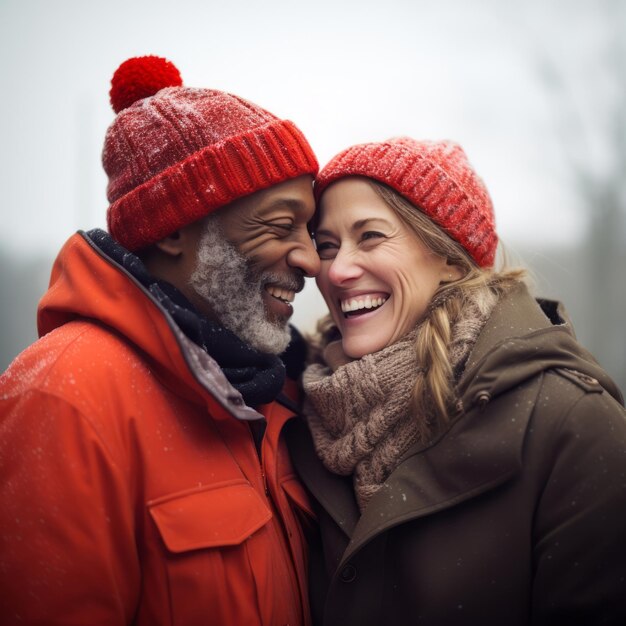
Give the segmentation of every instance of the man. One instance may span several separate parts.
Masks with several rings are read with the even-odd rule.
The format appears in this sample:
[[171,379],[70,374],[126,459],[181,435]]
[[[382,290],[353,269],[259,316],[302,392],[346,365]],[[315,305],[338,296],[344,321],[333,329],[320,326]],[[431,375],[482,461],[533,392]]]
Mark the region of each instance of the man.
[[[320,265],[306,227],[315,210],[311,187],[318,163],[306,139],[295,126],[236,96],[211,90],[184,88],[174,65],[157,57],[140,57],[122,63],[112,80],[111,101],[118,115],[107,132],[102,160],[109,179],[108,234],[98,229],[69,238],[53,267],[50,286],[37,311],[40,339],[18,357],[0,379],[0,612],[3,624],[147,624],[291,625],[308,624],[305,535],[311,514],[306,495],[295,478],[281,438],[282,427],[293,414],[282,354],[290,343],[291,303],[307,277],[317,274]],[[297,374],[298,345],[292,341],[283,358]]]

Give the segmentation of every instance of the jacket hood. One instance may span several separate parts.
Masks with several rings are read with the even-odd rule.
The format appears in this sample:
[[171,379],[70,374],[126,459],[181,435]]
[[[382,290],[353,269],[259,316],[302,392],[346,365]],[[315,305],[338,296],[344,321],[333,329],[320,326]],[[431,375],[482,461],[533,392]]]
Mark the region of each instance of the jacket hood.
[[258,419],[262,416],[245,405],[240,393],[229,383],[218,365],[206,352],[187,337],[162,305],[132,274],[110,257],[90,238],[89,234],[81,231],[72,236],[63,247],[53,265],[49,287],[39,304],[37,318],[38,330],[40,337],[74,320],[88,320],[106,327],[125,338],[151,360],[151,365],[163,383],[197,403],[206,401],[206,391],[226,410],[240,419]]
[[562,304],[551,300],[535,300],[529,295],[525,286],[521,285],[501,297],[479,337],[469,358],[458,386],[458,392],[465,411],[477,404],[483,404],[545,370],[558,369],[569,371],[583,385],[600,386],[623,405],[623,400],[620,390],[591,354],[576,341],[571,322]]

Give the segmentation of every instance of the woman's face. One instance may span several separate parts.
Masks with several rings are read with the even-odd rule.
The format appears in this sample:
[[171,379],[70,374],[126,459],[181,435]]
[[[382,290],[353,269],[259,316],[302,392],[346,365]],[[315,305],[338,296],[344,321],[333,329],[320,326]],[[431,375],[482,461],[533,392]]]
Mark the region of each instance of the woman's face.
[[321,261],[321,270],[316,282],[341,333],[343,350],[349,357],[358,358],[390,345],[413,329],[424,314],[431,299],[441,282],[448,282],[458,272],[457,268],[448,265],[445,258],[436,255],[424,246],[415,234],[383,200],[364,178],[352,177],[334,183],[322,194],[318,227],[315,234],[316,244]]

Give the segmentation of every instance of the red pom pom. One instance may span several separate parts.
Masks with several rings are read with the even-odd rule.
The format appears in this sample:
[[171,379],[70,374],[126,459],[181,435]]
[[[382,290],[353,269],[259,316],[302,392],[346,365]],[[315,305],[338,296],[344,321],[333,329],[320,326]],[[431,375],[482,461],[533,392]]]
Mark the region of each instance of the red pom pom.
[[131,58],[122,63],[116,71],[111,81],[110,98],[111,104],[116,114],[139,100],[153,95],[165,87],[182,86],[182,79],[178,70],[170,61],[158,56],[143,56]]

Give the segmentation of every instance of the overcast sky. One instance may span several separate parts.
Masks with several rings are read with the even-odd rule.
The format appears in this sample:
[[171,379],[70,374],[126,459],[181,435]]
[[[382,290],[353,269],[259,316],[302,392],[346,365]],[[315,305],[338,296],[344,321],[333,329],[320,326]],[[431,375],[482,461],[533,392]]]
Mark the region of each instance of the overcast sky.
[[0,245],[4,251],[30,254],[41,251],[52,257],[74,230],[104,225],[106,180],[99,161],[104,134],[114,115],[108,101],[110,79],[117,66],[131,55],[158,54],[175,62],[188,86],[209,87],[237,93],[296,123],[306,133],[322,164],[346,145],[404,134],[427,139],[453,139],[461,143],[493,195],[499,232],[504,241],[564,244],[578,241],[585,228],[584,214],[569,182],[559,129],[560,105],[545,80],[544,62],[549,61],[562,73],[570,99],[583,124],[589,124],[588,145],[599,165],[603,163],[602,144],[594,139],[593,129],[602,113],[587,101],[590,79],[594,90],[614,88],[609,81],[602,82],[607,21],[599,7],[610,6],[611,0],[442,0],[266,1],[161,0],[0,0],[0,137],[0,179],[2,186]]

